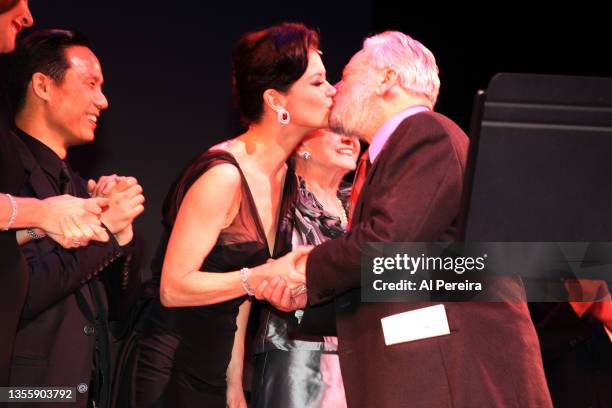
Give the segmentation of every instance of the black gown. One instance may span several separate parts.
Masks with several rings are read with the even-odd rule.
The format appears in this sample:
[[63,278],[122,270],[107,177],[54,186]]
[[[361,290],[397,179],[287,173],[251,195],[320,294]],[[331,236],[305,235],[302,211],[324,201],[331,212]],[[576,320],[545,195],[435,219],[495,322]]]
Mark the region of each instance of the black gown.
[[[28,276],[25,263],[20,253],[16,241],[15,230],[5,232],[0,230],[0,386],[8,386],[9,372],[14,339],[21,311],[27,292]],[[18,194],[22,185],[24,172],[17,152],[13,146],[5,131],[0,128],[0,193],[7,193],[14,195]],[[2,194],[0,201],[8,199]],[[0,228],[6,227],[3,224]]]
[[[133,366],[131,376],[133,382],[128,404],[123,397],[120,406],[153,407],[226,407],[226,371],[231,355],[236,327],[236,319],[239,307],[246,297],[236,299],[213,305],[196,307],[164,308],[158,299],[154,299],[139,331],[139,337],[130,353]],[[228,151],[212,150],[202,154],[188,166],[166,200],[164,207],[164,219],[165,233],[153,265],[154,278],[158,279],[170,231],[182,200],[190,186],[205,172],[217,164],[231,163],[240,170],[242,181],[242,197],[238,213],[231,225],[222,230],[216,243],[200,269],[205,271],[221,273],[264,264],[271,256],[264,231],[251,193],[244,175],[234,157]],[[296,187],[295,176],[288,169],[279,216],[278,231],[273,256],[277,257],[288,251],[290,242],[283,222]]]

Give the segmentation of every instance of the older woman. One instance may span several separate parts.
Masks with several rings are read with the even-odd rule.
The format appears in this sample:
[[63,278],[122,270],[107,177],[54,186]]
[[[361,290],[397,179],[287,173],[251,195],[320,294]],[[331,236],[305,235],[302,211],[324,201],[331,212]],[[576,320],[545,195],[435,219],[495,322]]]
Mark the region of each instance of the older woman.
[[[292,312],[284,313],[269,307],[263,310],[255,346],[256,358],[253,407],[269,408],[328,407],[340,408],[346,405],[337,351],[337,338],[331,335],[335,333],[335,317],[333,304]],[[342,181],[343,177],[355,168],[356,159],[359,152],[359,143],[356,138],[338,135],[328,130],[322,129],[313,132],[304,139],[294,155],[296,173],[299,180],[299,189],[296,202],[289,216],[293,226],[292,243],[294,247],[307,244],[316,245],[343,234],[347,227],[347,206],[350,194],[350,186]]]
[[233,57],[233,84],[243,121],[249,126],[246,132],[203,153],[185,169],[166,201],[164,219],[166,232],[159,251],[166,256],[157,263],[154,272],[158,277],[161,268],[160,301],[154,301],[136,348],[135,393],[133,400],[135,406],[207,407],[246,406],[242,386],[244,338],[250,307],[246,296],[262,281],[287,272],[274,265],[264,265],[267,259],[280,255],[287,246],[279,221],[290,206],[286,199],[295,188],[295,177],[284,163],[308,132],[326,125],[335,90],[326,80],[326,73],[318,49],[318,34],[302,25],[286,23],[242,36],[235,47]]

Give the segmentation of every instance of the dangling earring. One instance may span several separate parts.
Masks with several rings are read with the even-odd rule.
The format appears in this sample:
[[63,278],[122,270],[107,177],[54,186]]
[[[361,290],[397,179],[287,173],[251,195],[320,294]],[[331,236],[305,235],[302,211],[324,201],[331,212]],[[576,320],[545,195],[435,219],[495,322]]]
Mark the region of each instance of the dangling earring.
[[304,151],[299,154],[304,158],[302,159],[306,160],[310,159],[311,155],[308,151]]
[[285,125],[289,124],[290,122],[290,115],[288,111],[283,108],[280,108],[277,113],[277,119],[280,124]]

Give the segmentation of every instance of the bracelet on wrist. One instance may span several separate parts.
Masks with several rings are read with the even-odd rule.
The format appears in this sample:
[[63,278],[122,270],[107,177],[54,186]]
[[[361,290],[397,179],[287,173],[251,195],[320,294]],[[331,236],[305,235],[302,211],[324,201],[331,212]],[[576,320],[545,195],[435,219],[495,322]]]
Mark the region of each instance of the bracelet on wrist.
[[10,219],[9,220],[7,225],[3,228],[2,227],[2,231],[7,231],[11,228],[15,221],[17,216],[17,203],[13,196],[8,193],[4,195],[10,200],[12,210]]
[[249,297],[250,296],[254,296],[255,294],[251,287],[249,286],[248,282],[248,278],[249,268],[244,267],[240,271],[240,278],[242,286],[242,287]]
[[27,235],[33,239],[36,240],[46,237],[45,236],[38,233],[32,228],[27,228],[26,231]]

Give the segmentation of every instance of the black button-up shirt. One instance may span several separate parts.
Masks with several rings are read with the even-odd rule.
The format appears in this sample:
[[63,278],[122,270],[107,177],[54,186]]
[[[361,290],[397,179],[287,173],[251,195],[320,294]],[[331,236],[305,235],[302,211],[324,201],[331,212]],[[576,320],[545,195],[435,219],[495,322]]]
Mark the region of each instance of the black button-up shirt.
[[[64,166],[67,167],[70,173],[70,180],[72,177],[72,171],[67,162],[62,161],[58,155],[50,148],[43,143],[19,129],[16,129],[16,132],[32,153],[37,162],[44,171],[49,181],[54,188],[55,195],[60,195],[64,193],[66,183],[70,181],[63,170]],[[78,191],[75,187],[73,191]]]

